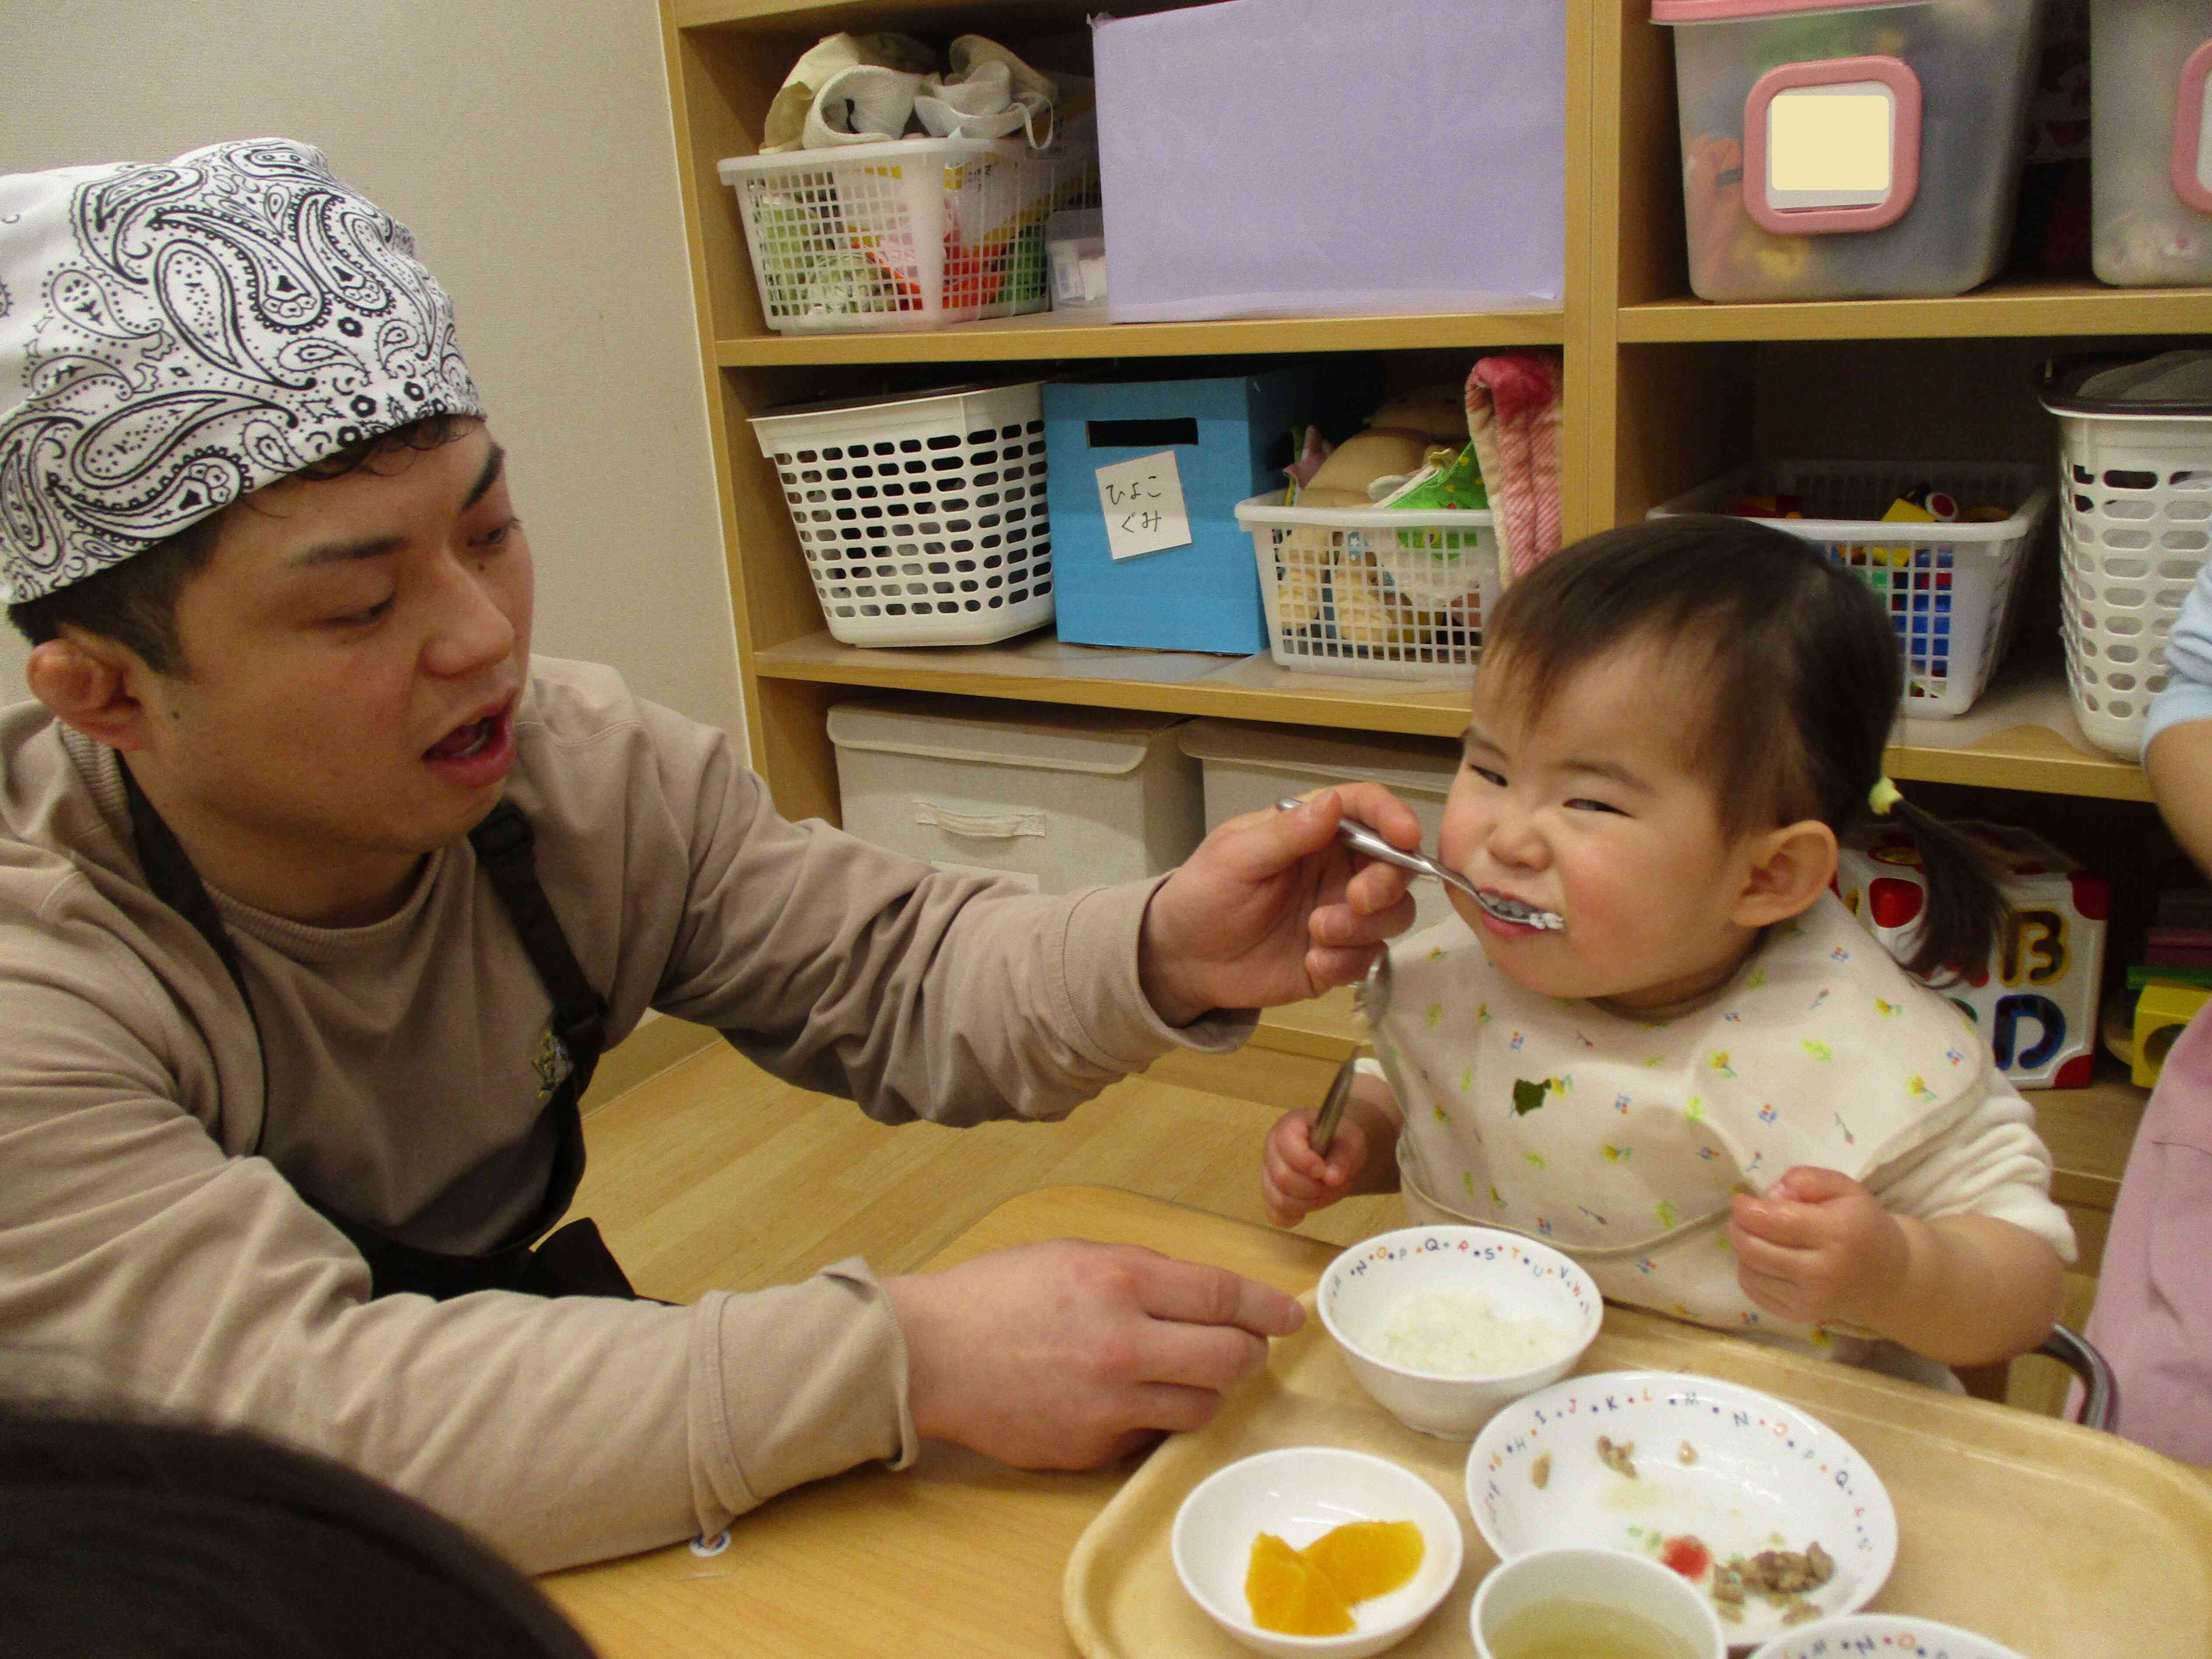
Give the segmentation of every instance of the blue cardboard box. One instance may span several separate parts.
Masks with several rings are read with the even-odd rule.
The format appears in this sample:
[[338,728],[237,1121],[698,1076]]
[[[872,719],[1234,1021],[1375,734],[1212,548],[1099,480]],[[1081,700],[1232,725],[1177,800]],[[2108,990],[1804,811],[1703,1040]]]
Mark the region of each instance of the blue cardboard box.
[[[1133,382],[1049,382],[1042,388],[1058,636],[1077,643],[1243,654],[1263,651],[1267,641],[1252,537],[1234,519],[1236,502],[1281,484],[1289,430],[1310,402],[1304,377],[1285,370],[1227,377]],[[1171,456],[1188,525],[1188,544],[1118,558],[1113,556],[1099,470],[1163,455]]]

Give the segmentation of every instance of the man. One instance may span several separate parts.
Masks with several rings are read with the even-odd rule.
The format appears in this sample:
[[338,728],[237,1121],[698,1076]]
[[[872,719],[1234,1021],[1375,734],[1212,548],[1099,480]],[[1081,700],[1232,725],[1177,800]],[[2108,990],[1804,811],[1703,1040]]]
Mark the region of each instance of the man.
[[637,1300],[586,1223],[554,1232],[581,1165],[574,1097],[598,1052],[653,1007],[710,1025],[781,1077],[851,1096],[882,1121],[1053,1117],[1172,1046],[1231,1047],[1249,1018],[1215,1012],[1296,999],[1352,979],[1412,912],[1399,872],[1350,866],[1333,842],[1344,808],[1410,846],[1418,825],[1379,788],[1227,824],[1168,879],[1054,899],[934,872],[815,824],[783,823],[721,736],[634,698],[610,670],[530,657],[531,557],[442,294],[401,228],[335,180],[313,149],[269,139],[134,165],[0,179],[0,551],[37,701],[0,713],[0,1374],[12,1389],[166,1406],[297,1440],[412,1491],[538,1570],[708,1531],[785,1487],[941,1437],[1024,1465],[1088,1465],[1200,1421],[1299,1314],[1265,1287],[1145,1252],[1060,1243],[886,1282],[850,1261],[793,1287],[678,1308]]

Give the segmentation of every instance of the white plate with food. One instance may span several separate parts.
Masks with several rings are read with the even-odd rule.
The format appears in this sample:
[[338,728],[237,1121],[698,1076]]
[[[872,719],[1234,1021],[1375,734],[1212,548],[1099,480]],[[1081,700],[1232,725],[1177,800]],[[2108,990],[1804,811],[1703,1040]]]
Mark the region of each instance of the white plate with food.
[[1879,1475],[1846,1440],[1798,1407],[1757,1390],[1700,1376],[1659,1371],[1616,1371],[1572,1376],[1506,1407],[1488,1422],[1473,1444],[1466,1470],[1466,1498],[1479,1530],[1501,1559],[1559,1545],[1594,1546],[1650,1555],[1673,1567],[1711,1595],[1731,1646],[1755,1646],[1808,1620],[1859,1610],[1880,1590],[1895,1559],[1896,1515]]

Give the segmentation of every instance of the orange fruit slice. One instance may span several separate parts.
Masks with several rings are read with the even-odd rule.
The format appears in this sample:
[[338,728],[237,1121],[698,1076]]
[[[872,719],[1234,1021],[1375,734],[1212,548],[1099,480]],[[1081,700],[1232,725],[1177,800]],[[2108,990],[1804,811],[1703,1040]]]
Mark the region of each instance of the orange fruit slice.
[[1356,1627],[1346,1600],[1326,1576],[1278,1535],[1262,1533],[1254,1540],[1244,1589],[1255,1623],[1263,1630],[1298,1637],[1350,1633]]
[[1418,1524],[1409,1521],[1363,1521],[1340,1525],[1306,1546],[1299,1554],[1332,1583],[1346,1604],[1354,1604],[1397,1589],[1412,1579],[1425,1557],[1425,1542]]

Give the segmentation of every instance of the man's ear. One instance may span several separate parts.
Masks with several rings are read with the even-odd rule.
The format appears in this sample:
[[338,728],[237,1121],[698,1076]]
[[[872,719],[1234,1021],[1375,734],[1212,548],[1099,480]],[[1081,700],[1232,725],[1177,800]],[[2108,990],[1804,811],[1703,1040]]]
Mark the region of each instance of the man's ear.
[[1755,928],[1790,919],[1809,907],[1832,880],[1837,866],[1838,843],[1832,830],[1825,823],[1808,818],[1753,837],[1750,845],[1751,859],[1731,919],[1742,927]]
[[32,694],[68,726],[95,741],[118,750],[133,751],[146,747],[149,712],[138,692],[150,672],[135,653],[121,643],[68,628],[60,635],[33,647],[26,673]]

